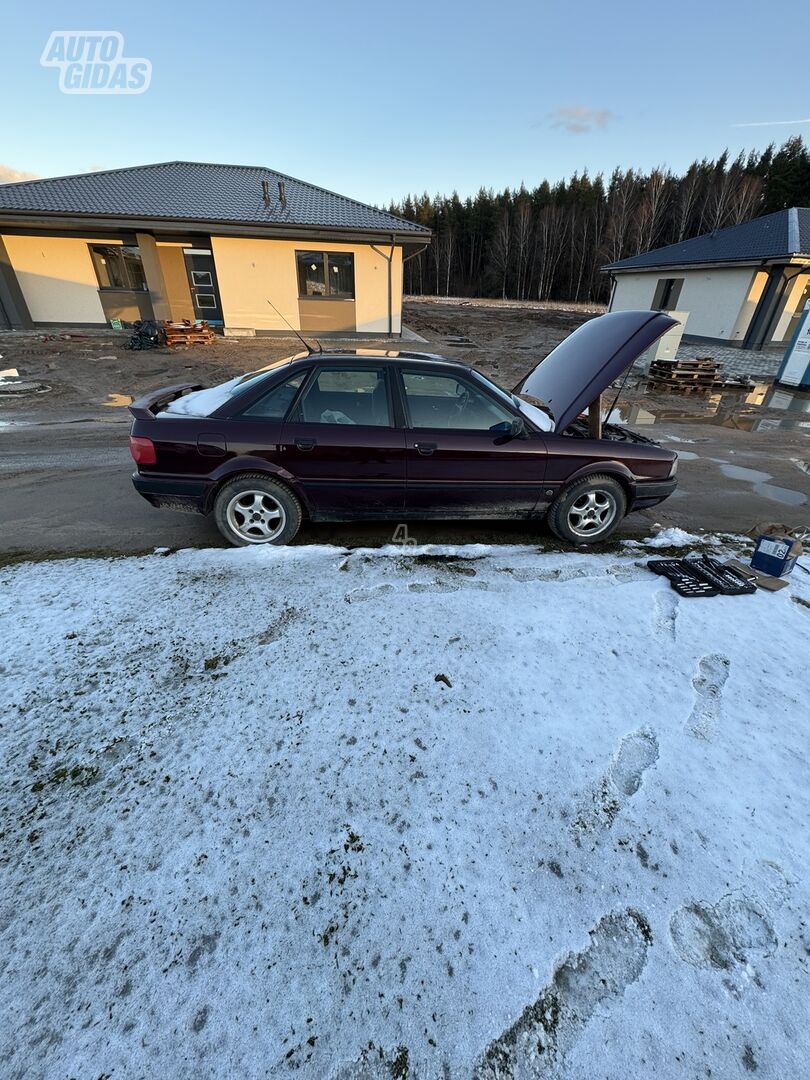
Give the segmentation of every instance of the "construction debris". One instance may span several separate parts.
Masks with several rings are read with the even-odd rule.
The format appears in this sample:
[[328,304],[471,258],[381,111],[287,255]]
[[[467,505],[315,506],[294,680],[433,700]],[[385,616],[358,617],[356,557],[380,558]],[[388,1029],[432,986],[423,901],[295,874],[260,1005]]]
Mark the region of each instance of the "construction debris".
[[153,320],[136,320],[133,325],[132,333],[127,347],[131,350],[139,351],[157,348],[165,345],[165,335],[161,324]]
[[163,328],[165,342],[168,347],[195,345],[207,345],[212,343],[214,339],[214,334],[206,320],[194,322],[186,319],[179,322],[164,321]]
[[672,360],[658,359],[652,362],[649,373],[649,380],[664,385],[671,389],[686,390],[698,389],[703,390],[723,386],[722,365],[711,358],[677,358]]

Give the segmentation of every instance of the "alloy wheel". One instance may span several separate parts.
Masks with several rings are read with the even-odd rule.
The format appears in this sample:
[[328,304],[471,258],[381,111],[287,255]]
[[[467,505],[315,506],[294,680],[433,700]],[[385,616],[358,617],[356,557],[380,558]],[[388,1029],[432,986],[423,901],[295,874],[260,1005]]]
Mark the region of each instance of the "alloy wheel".
[[228,503],[226,510],[226,520],[230,528],[243,540],[249,543],[258,544],[271,542],[280,535],[286,525],[286,514],[282,505],[274,496],[260,490],[248,490],[236,494]]
[[612,494],[603,490],[592,490],[582,494],[574,501],[568,511],[567,518],[568,525],[572,532],[578,536],[585,537],[591,537],[600,533],[611,524],[616,514],[616,502]]

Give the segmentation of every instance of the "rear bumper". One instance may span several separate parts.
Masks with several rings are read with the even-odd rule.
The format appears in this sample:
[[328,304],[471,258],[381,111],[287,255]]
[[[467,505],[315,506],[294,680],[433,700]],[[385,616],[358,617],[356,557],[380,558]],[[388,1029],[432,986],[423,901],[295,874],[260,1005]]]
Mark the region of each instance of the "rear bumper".
[[673,477],[663,481],[644,482],[644,481],[637,482],[635,496],[630,509],[634,510],[655,505],[669,497],[677,489],[677,478]]
[[132,477],[134,487],[144,498],[154,506],[178,511],[205,514],[208,509],[208,498],[212,485],[211,480],[179,479],[155,477],[135,472]]

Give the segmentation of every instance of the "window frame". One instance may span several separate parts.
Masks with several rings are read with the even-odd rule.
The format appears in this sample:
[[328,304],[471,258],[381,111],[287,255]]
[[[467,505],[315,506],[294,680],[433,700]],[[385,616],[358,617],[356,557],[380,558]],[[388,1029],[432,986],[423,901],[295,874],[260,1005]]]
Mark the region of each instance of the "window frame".
[[671,310],[677,310],[677,306],[685,279],[681,277],[658,278],[650,310],[666,311]]
[[[237,412],[231,415],[228,419],[243,420],[255,423],[262,423],[281,424],[287,422],[301,395],[309,383],[313,369],[309,367],[292,372],[275,382],[261,393],[254,396]],[[283,416],[276,418],[257,415],[249,415],[249,411],[266,397],[272,394],[299,375],[303,376],[301,383],[297,388]]]
[[402,406],[405,427],[412,431],[443,431],[449,433],[478,433],[493,436],[491,428],[475,428],[447,427],[436,425],[429,427],[418,427],[413,424],[409,406],[408,396],[404,376],[408,374],[449,378],[465,384],[486,398],[493,404],[510,415],[510,419],[521,418],[520,412],[508,406],[506,402],[489,392],[488,388],[466,374],[446,369],[420,369],[401,365],[397,368],[398,388]]
[[[140,249],[137,244],[113,244],[89,243],[88,249],[95,274],[97,279],[99,291],[112,292],[132,292],[139,293],[148,292],[148,285]],[[103,258],[108,259],[113,251],[115,253],[120,271],[120,278],[127,284],[119,285],[107,285],[103,284],[97,259]],[[124,250],[137,253],[137,260],[140,264],[143,281],[138,284],[133,284],[129,271],[129,266],[124,257]],[[103,257],[97,249],[105,249],[106,253]]]
[[[317,364],[310,370],[309,375],[300,388],[284,419],[284,423],[322,428],[340,428],[344,430],[354,428],[384,430],[393,430],[402,428],[400,413],[394,393],[390,368],[384,365],[360,364],[347,362],[338,364]],[[340,424],[328,424],[317,421],[309,421],[302,418],[297,412],[305,395],[316,382],[322,372],[334,373],[341,371],[371,371],[381,376],[385,385],[389,416],[388,424],[354,424],[350,425]]]
[[[355,251],[343,252],[323,250],[308,248],[294,251],[295,259],[296,281],[298,291],[298,299],[308,301],[356,302],[356,268]],[[306,254],[312,254],[319,255],[323,259],[325,291],[323,295],[310,295],[301,291],[301,284],[299,258]],[[331,256],[349,257],[351,261],[352,279],[352,296],[332,295],[330,280],[330,267],[329,260]]]

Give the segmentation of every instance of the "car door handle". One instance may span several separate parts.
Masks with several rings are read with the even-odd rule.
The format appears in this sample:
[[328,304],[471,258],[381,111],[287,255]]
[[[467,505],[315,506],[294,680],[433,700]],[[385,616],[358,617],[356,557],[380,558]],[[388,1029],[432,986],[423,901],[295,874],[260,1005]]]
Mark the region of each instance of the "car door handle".
[[430,456],[437,448],[437,443],[419,442],[415,442],[415,447],[420,454],[424,456]]
[[295,440],[295,447],[302,451],[311,451],[316,445],[316,440],[313,438],[299,438]]

